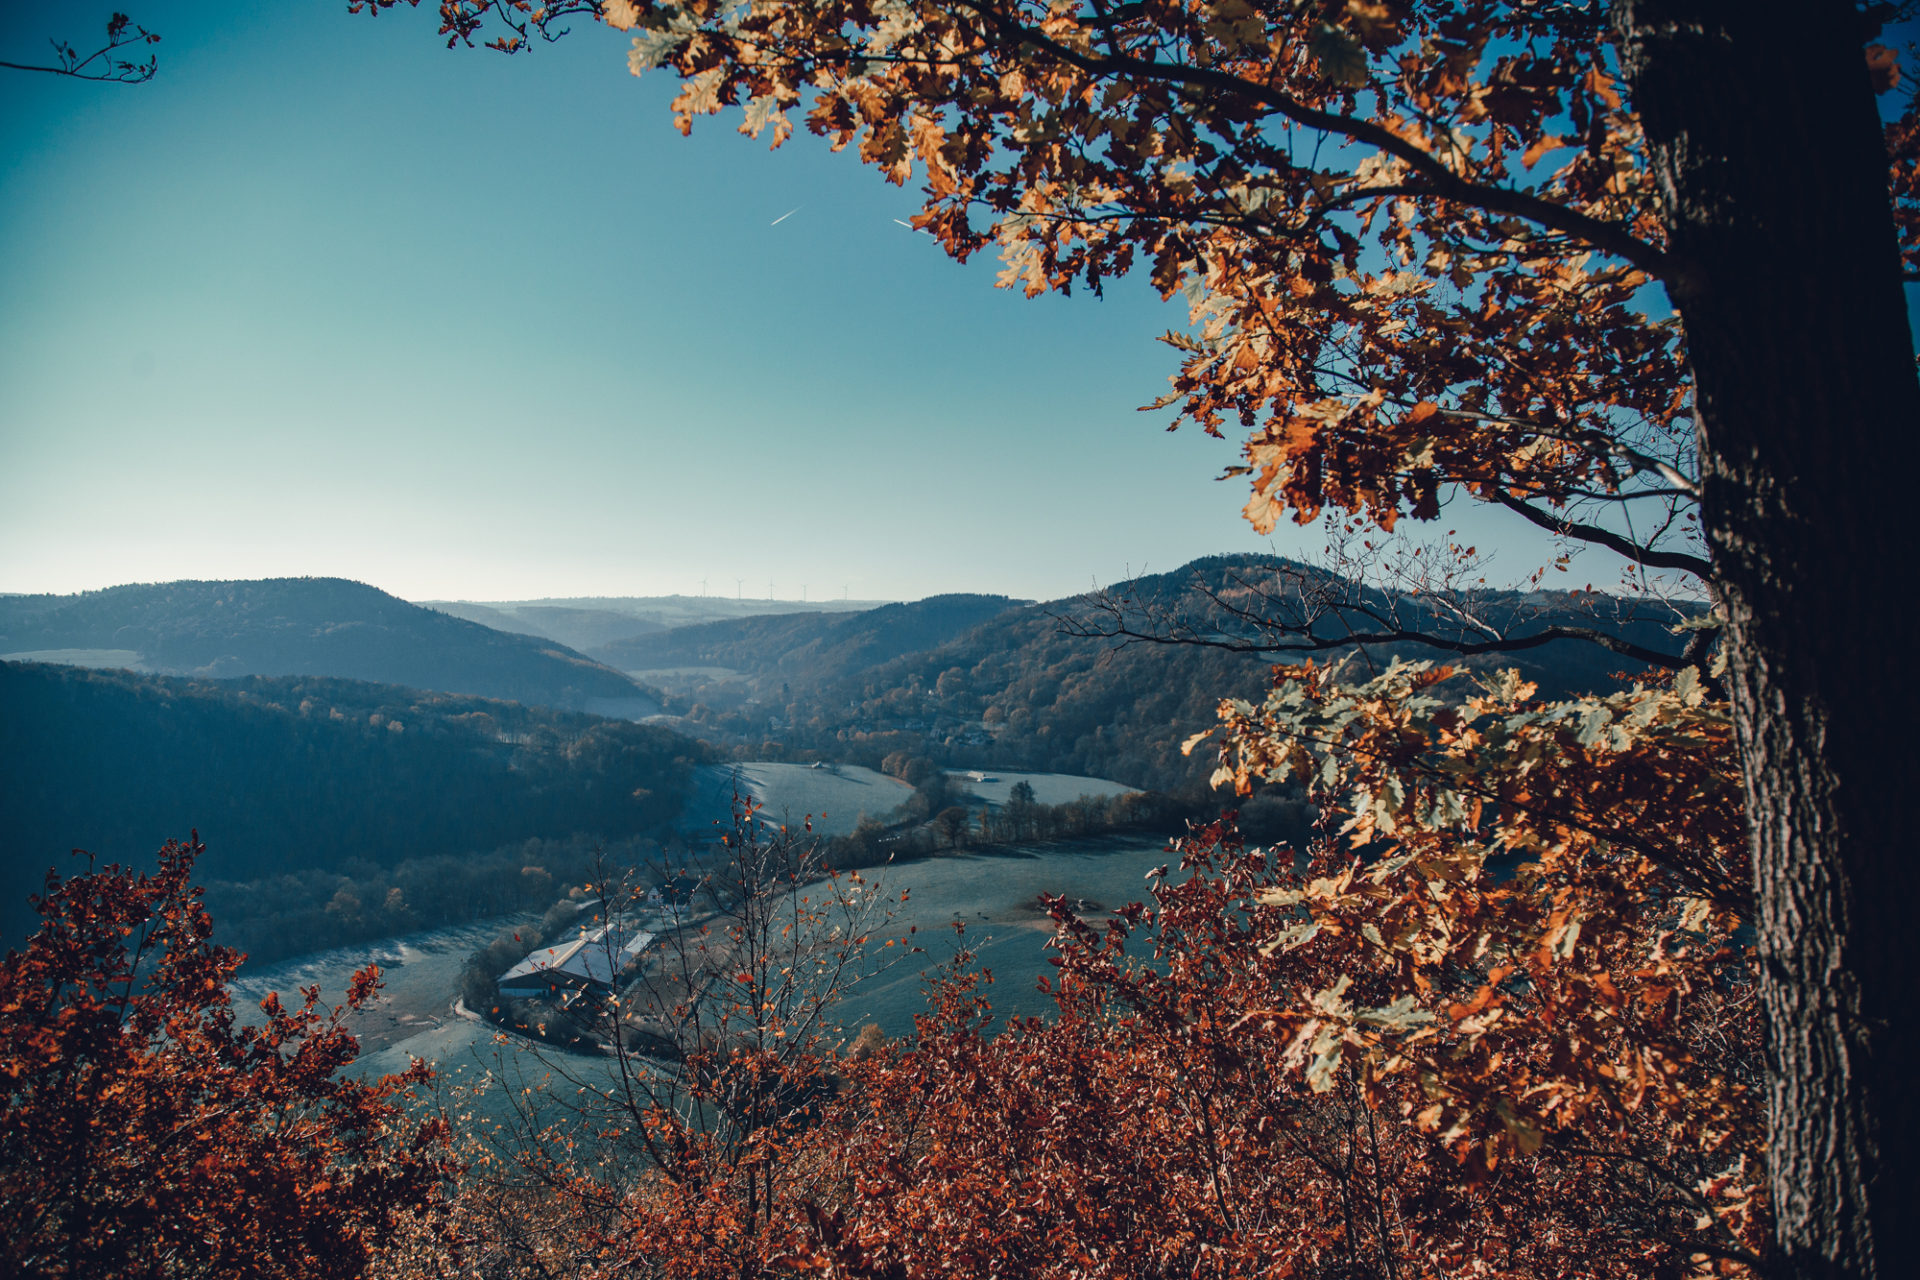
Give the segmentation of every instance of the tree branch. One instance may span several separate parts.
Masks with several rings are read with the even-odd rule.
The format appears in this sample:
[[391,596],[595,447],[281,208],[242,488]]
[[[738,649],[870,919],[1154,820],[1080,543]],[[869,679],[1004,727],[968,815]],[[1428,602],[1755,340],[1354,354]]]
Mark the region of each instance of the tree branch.
[[1195,646],[1248,654],[1278,654],[1397,644],[1414,644],[1468,657],[1482,654],[1520,652],[1560,640],[1583,640],[1641,663],[1667,670],[1678,670],[1693,664],[1682,654],[1669,654],[1645,647],[1597,628],[1556,624],[1521,637],[1502,636],[1482,641],[1456,639],[1412,629],[1390,628],[1370,632],[1350,631],[1346,635],[1325,637],[1286,628],[1287,640],[1275,641],[1244,640],[1198,634],[1172,635],[1135,629],[1123,620],[1110,629],[1093,627],[1081,619],[1055,615],[1064,633],[1075,638],[1118,639],[1126,643]]
[[[160,36],[132,23],[125,14],[114,13],[108,22],[106,43],[83,58],[71,43],[51,40],[56,56],[56,65],[23,64],[0,60],[0,69],[43,73],[94,82],[135,84],[150,81],[157,72],[157,57],[151,56],[143,64],[108,58],[114,50],[131,45],[151,45],[159,42]],[[97,60],[101,66],[89,70]]]
[[1253,100],[1266,105],[1271,111],[1305,127],[1345,135],[1403,160],[1432,184],[1426,195],[1500,213],[1511,214],[1576,238],[1664,280],[1674,271],[1669,255],[1618,226],[1523,191],[1477,184],[1458,176],[1437,157],[1381,125],[1312,107],[1285,93],[1211,68],[1177,65],[1129,55],[1091,57],[998,12],[984,0],[952,0],[1017,44],[1029,44],[1096,77],[1132,77]]
[[1673,569],[1690,573],[1710,582],[1713,566],[1703,558],[1681,552],[1663,551],[1642,546],[1625,537],[1594,525],[1569,521],[1533,506],[1507,492],[1492,489],[1491,500],[1514,511],[1540,528],[1612,550],[1626,559],[1648,567]]

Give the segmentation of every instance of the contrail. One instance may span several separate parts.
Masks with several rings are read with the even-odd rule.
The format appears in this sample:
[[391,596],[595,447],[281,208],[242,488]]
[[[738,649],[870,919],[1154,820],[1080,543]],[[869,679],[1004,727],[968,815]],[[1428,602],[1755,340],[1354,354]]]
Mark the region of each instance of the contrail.
[[798,211],[802,206],[796,206],[795,208],[775,219],[768,225],[773,226],[777,226],[781,222],[792,216],[792,214]]

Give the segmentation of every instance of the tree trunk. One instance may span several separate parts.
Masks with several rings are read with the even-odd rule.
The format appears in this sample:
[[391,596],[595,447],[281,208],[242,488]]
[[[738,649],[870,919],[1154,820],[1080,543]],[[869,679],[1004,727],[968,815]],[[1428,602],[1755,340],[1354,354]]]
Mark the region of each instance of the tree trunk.
[[1908,542],[1920,400],[1888,194],[1886,157],[1862,49],[1867,32],[1851,4],[1762,5],[1746,0],[1614,0],[1615,31],[1662,195],[1674,269],[1666,284],[1683,321],[1696,382],[1703,518],[1727,615],[1731,694],[1743,761],[1759,907],[1777,1275],[1800,1277],[1920,1277],[1920,1047],[1912,985],[1920,976],[1920,868],[1909,833],[1918,711],[1901,618],[1920,605]]

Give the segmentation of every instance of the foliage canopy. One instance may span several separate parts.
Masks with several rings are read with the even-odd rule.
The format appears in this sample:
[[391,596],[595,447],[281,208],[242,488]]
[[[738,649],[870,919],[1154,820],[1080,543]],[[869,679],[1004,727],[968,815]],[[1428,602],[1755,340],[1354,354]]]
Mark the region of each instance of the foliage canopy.
[[258,1026],[237,1021],[226,988],[241,957],[210,942],[212,924],[188,878],[202,845],[168,842],[151,874],[110,866],[63,880],[52,874],[37,907],[44,923],[25,948],[0,961],[0,1237],[9,1274],[98,1280],[219,1274],[276,1277],[356,1277],[401,1216],[433,1206],[450,1172],[444,1120],[411,1118],[402,1104],[433,1076],[425,1063],[372,1081],[343,1077],[359,1050],[342,1019],[375,996],[380,972],[371,966],[357,974],[344,1006],[326,1011],[312,987],[293,1008],[270,995]]

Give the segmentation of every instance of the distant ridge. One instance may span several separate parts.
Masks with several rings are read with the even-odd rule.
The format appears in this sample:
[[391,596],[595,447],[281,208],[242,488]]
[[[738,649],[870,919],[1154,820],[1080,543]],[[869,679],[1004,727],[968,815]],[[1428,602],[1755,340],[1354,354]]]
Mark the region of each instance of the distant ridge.
[[[506,700],[632,719],[659,712],[659,702],[628,677],[550,640],[504,632],[401,600],[366,584],[338,578],[281,578],[231,581],[194,581],[122,586],[70,596],[24,595],[0,597],[0,656],[44,656],[81,665],[131,666],[156,673],[217,678],[302,675],[343,678]],[[89,661],[89,651],[114,651]]]
[[594,649],[593,655],[627,672],[699,666],[725,668],[763,679],[803,680],[811,684],[850,677],[907,654],[935,648],[974,627],[1030,602],[999,595],[946,594],[849,613],[800,613],[710,622],[642,635]]
[[588,597],[503,601],[422,601],[417,603],[505,631],[543,636],[584,651],[651,632],[721,620],[777,615],[862,612],[889,602],[835,599],[804,601],[728,597],[721,595],[686,596],[673,595],[654,597]]

